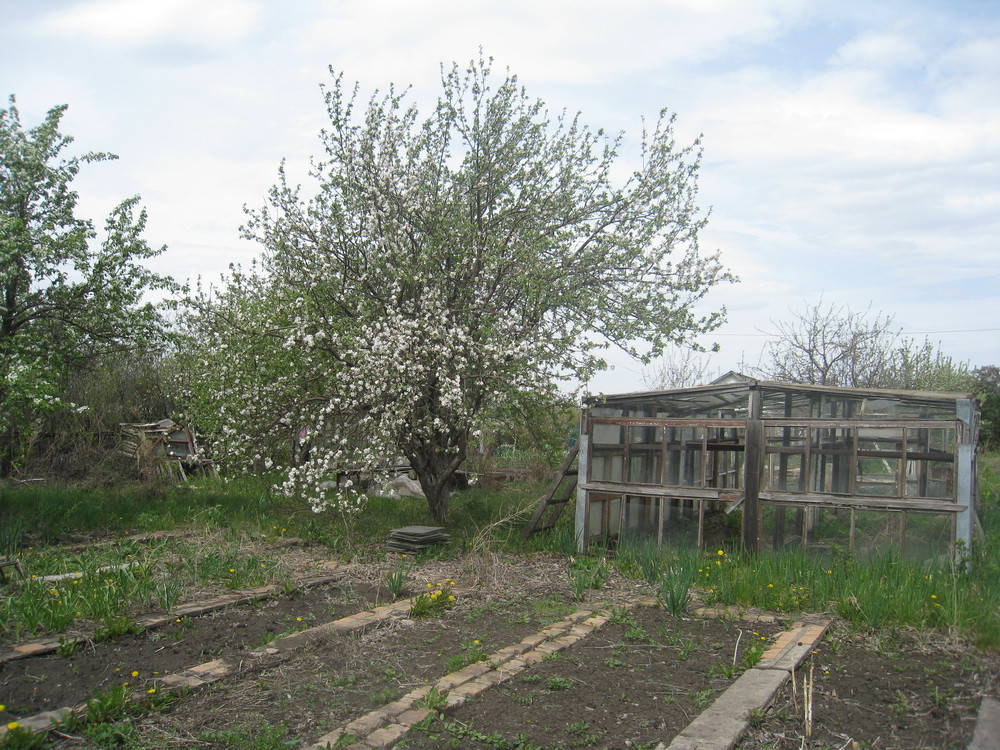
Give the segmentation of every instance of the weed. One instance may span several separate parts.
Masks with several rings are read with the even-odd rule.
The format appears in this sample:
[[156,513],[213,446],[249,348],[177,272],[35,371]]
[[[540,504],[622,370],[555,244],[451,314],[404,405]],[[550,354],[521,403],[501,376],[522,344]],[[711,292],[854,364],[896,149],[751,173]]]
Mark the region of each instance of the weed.
[[692,639],[684,639],[681,643],[678,652],[678,658],[685,661],[691,653],[695,650],[697,643]]
[[430,615],[441,615],[451,607],[455,600],[455,595],[447,589],[455,584],[452,580],[448,580],[441,583],[433,584],[427,583],[428,591],[419,595],[413,602],[409,613],[411,618],[422,617]]
[[534,696],[530,694],[526,695],[514,695],[514,701],[521,705],[528,706],[533,705]]
[[610,668],[617,668],[626,667],[627,663],[613,657],[609,657],[604,660],[604,665]]
[[93,636],[94,642],[100,642],[108,640],[117,639],[130,635],[142,632],[143,628],[132,620],[131,616],[127,614],[123,614],[118,616],[109,616],[104,619],[104,626],[96,629]]
[[753,641],[744,653],[743,658],[743,664],[745,668],[751,668],[756,666],[760,661],[765,650],[765,645],[759,641]]
[[699,709],[704,709],[709,704],[710,700],[711,691],[706,689],[707,690],[695,691],[692,695],[692,705]]
[[519,675],[519,679],[523,682],[529,684],[538,682],[541,679],[539,675],[535,673],[523,673]]
[[86,718],[89,723],[111,722],[117,720],[124,712],[128,702],[127,687],[123,684],[111,686],[107,691],[95,690],[94,697],[86,700]]
[[447,691],[441,692],[435,687],[432,687],[428,693],[424,698],[417,702],[417,706],[429,709],[437,713],[442,713],[447,705]]
[[567,730],[569,733],[581,736],[587,733],[590,727],[589,722],[583,721],[578,722],[574,722],[567,725]]
[[708,671],[707,677],[712,678],[730,679],[736,676],[737,668],[731,664],[713,664]]
[[901,692],[897,692],[896,700],[890,705],[890,709],[895,716],[901,718],[907,715],[910,711],[910,707],[906,696]]
[[463,652],[451,656],[446,660],[445,667],[448,672],[452,672],[457,671],[471,664],[485,660],[486,656],[486,652],[479,640],[475,639],[461,644]]
[[377,705],[385,705],[395,700],[399,695],[399,690],[394,688],[386,687],[370,695],[370,700]]
[[573,682],[568,678],[558,676],[548,677],[546,684],[548,691],[555,691],[568,690],[573,687]]
[[648,632],[641,626],[637,623],[633,623],[625,632],[625,638],[632,641],[643,642],[651,640]]
[[2,747],[6,750],[33,750],[48,747],[49,743],[46,734],[36,734],[28,728],[20,726],[17,722],[12,722],[7,725],[7,731],[2,740]]
[[84,644],[80,641],[72,637],[68,638],[60,636],[58,640],[58,645],[56,648],[56,653],[65,658],[71,658],[82,646]]
[[[288,726],[284,723],[272,725],[265,721],[261,721],[256,725],[249,725],[230,730],[210,730],[199,733],[198,739],[205,743],[211,743],[242,750],[285,750],[298,744],[295,740],[288,738]],[[347,747],[342,745],[338,742],[337,747]]]
[[766,717],[764,709],[758,708],[752,708],[747,712],[746,719],[749,725],[753,728],[758,729],[763,726]]
[[615,625],[634,625],[636,622],[630,611],[623,607],[612,607],[608,620],[608,624]]
[[413,567],[407,555],[402,554],[394,566],[385,576],[385,581],[387,590],[393,600],[397,600],[405,593]]

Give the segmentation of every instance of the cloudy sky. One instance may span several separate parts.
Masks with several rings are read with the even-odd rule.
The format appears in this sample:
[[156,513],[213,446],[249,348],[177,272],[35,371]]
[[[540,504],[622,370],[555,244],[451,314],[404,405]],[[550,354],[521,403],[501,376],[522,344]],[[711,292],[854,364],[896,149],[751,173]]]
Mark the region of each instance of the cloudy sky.
[[[712,212],[702,247],[718,251],[742,283],[717,289],[708,302],[728,309],[728,324],[702,342],[722,346],[712,365],[722,371],[756,360],[769,332],[795,308],[820,301],[893,314],[899,329],[973,365],[1000,364],[1000,5],[994,0],[623,0],[508,0],[502,3],[473,0],[0,0],[0,95],[15,94],[24,124],[35,125],[53,104],[70,104],[63,126],[81,150],[113,150],[121,161],[90,166],[78,179],[82,210],[99,221],[123,197],[139,193],[149,212],[148,240],[169,246],[156,268],[180,278],[215,277],[233,262],[248,262],[258,249],[238,237],[243,205],[259,206],[282,158],[301,174],[316,146],[325,115],[319,90],[330,65],[367,89],[410,83],[417,101],[434,100],[441,62],[466,62],[484,50],[554,110],[579,110],[591,126],[625,132],[631,146],[643,120],[666,108],[676,112],[682,139],[705,135],[700,202]],[[616,368],[593,383],[594,391],[633,390],[639,386],[639,365],[613,353]]]

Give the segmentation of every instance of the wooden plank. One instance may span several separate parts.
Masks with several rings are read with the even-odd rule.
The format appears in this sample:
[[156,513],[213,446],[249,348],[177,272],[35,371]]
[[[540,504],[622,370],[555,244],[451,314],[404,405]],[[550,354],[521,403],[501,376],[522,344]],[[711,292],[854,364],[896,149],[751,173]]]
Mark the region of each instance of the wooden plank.
[[579,485],[582,490],[607,493],[615,495],[632,495],[644,497],[666,497],[684,499],[698,499],[702,498],[729,501],[739,499],[743,494],[742,490],[715,488],[703,488],[682,486],[643,485],[627,483],[601,482],[586,482]]
[[760,415],[762,406],[760,390],[755,388],[750,391],[749,413],[750,418],[747,423],[746,438],[744,492],[743,511],[742,538],[744,548],[752,552],[758,552],[760,548],[760,509],[759,496],[761,476],[763,471],[763,446],[764,430]]
[[759,498],[770,502],[791,505],[818,505],[830,507],[878,510],[885,510],[956,513],[965,510],[967,506],[946,500],[887,498],[815,494],[804,494],[769,492],[760,492]]

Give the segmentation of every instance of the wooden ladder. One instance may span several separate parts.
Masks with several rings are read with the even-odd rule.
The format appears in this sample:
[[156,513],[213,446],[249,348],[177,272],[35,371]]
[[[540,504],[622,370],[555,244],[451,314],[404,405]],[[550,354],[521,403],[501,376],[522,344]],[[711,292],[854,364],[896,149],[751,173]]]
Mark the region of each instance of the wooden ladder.
[[577,485],[578,469],[573,466],[578,454],[579,442],[570,449],[559,470],[555,473],[553,481],[546,492],[541,498],[530,521],[522,533],[522,538],[526,539],[533,533],[554,527],[564,508],[573,496]]

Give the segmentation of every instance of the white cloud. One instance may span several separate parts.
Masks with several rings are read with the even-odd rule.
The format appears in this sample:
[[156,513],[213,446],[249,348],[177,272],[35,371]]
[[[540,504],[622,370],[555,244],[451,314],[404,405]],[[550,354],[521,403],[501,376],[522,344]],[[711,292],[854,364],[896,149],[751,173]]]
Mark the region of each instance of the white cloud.
[[845,66],[873,67],[884,69],[915,67],[926,61],[927,53],[918,41],[898,34],[874,31],[867,31],[855,37],[839,49],[833,59],[834,64]]
[[201,43],[238,40],[249,32],[255,23],[259,8],[257,3],[250,0],[117,0],[97,0],[77,4],[66,10],[52,11],[40,20],[39,27],[42,31],[62,36],[82,36],[102,42],[138,44],[167,37]]

